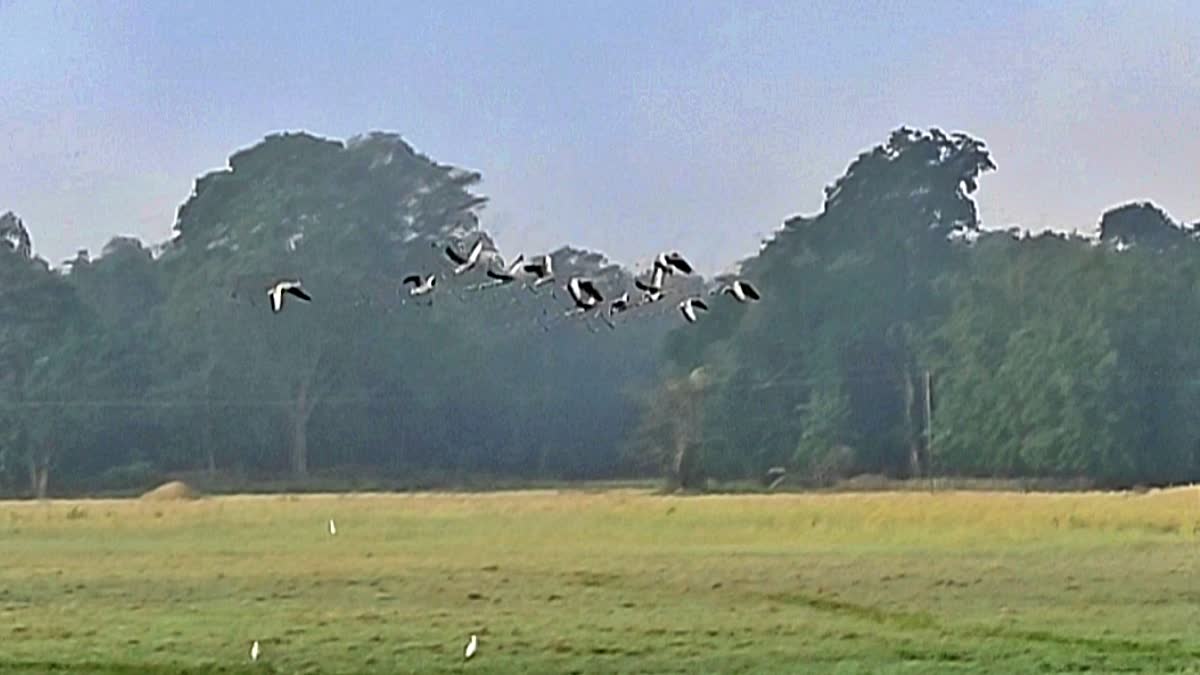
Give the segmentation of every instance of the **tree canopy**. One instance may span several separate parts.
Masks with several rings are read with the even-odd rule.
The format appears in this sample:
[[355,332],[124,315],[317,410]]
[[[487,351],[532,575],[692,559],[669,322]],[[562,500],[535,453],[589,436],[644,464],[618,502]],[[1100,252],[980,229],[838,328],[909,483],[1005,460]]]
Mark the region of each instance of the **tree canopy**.
[[[680,487],[698,487],[707,479],[756,479],[780,465],[816,484],[853,474],[1085,478],[1107,485],[1200,480],[1200,425],[1188,414],[1200,401],[1200,296],[1197,227],[1180,225],[1155,204],[1130,202],[1101,215],[1098,238],[981,230],[973,194],[995,165],[984,143],[966,134],[902,128],[856,158],[830,186],[818,214],[792,217],[736,274],[760,289],[762,301],[744,304],[721,294],[697,324],[683,323],[671,301],[609,327],[561,319],[568,304],[560,285],[572,273],[594,278],[607,298],[633,288],[634,272],[595,252],[564,245],[551,252],[559,291],[515,285],[475,292],[478,273],[437,292],[429,307],[400,292],[404,275],[446,272],[445,245],[478,237],[504,250],[481,226],[487,209],[477,172],[436,163],[393,134],[374,133],[343,142],[301,133],[276,134],[231,155],[227,168],[204,175],[179,210],[173,238],[154,247],[129,237],[116,237],[95,257],[85,250],[57,270],[35,255],[31,232],[12,212],[0,216],[0,491],[33,494],[142,487],[166,475],[192,471],[249,480],[316,480],[336,474],[427,485],[485,475],[534,480],[666,474]],[[314,300],[271,313],[265,289],[280,278],[300,278]],[[673,280],[679,293],[701,293],[731,278]]]

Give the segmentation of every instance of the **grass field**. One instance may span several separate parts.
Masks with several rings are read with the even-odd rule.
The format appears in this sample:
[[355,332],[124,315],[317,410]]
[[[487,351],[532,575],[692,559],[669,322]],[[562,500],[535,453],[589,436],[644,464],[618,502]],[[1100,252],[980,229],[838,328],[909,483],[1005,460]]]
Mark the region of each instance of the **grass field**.
[[[228,497],[186,502],[98,501],[0,502],[0,673],[558,673],[671,672],[677,673],[1200,672],[1200,489],[1179,489],[1142,494],[878,493],[815,495],[664,497],[636,491]],[[463,664],[462,648],[471,632],[481,636],[477,658]],[[255,638],[263,645],[263,659],[252,665],[247,651]],[[339,525],[336,537],[326,532],[329,517]]]

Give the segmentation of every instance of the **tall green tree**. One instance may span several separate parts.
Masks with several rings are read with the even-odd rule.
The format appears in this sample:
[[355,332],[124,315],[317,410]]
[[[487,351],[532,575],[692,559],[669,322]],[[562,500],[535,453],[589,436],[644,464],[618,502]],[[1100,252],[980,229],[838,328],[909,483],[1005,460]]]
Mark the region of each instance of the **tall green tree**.
[[742,274],[757,284],[768,300],[755,307],[735,310],[738,324],[716,320],[694,328],[690,349],[678,348],[671,356],[694,368],[708,357],[707,346],[723,341],[739,344],[729,380],[714,389],[716,405],[757,409],[734,435],[744,442],[727,444],[732,452],[751,452],[765,444],[773,446],[763,458],[792,459],[803,435],[804,407],[834,395],[848,405],[845,427],[853,429],[858,469],[915,475],[922,472],[924,427],[920,391],[924,368],[919,361],[920,340],[946,309],[934,291],[935,282],[954,269],[956,241],[978,229],[977,211],[971,197],[980,174],[996,168],[982,142],[966,135],[900,128],[885,143],[861,154],[826,192],[824,207],[817,216],[792,218],[756,257],[744,262]]
[[29,489],[38,499],[47,496],[51,472],[63,461],[77,455],[86,446],[91,420],[95,413],[94,399],[102,394],[110,372],[99,348],[99,327],[70,284],[41,259],[33,255],[30,233],[16,216],[10,213],[0,216],[0,334],[0,413],[3,417],[3,464],[21,463],[28,469]]
[[[433,246],[474,227],[473,210],[484,202],[468,190],[480,176],[431,162],[394,135],[373,135],[344,144],[303,134],[281,134],[230,158],[229,168],[199,179],[193,197],[180,208],[176,236],[162,261],[173,282],[169,298],[178,309],[172,319],[179,334],[195,336],[188,344],[205,376],[205,396],[211,396],[211,381],[219,370],[242,381],[236,389],[268,424],[282,423],[287,440],[287,465],[295,476],[306,476],[309,466],[308,426],[317,407],[335,395],[362,398],[373,386],[362,377],[388,345],[385,337],[406,332],[388,329],[399,280],[405,272],[427,269],[436,255]],[[278,278],[300,277],[315,299],[311,306],[295,303],[274,317],[266,308],[265,289]],[[210,313],[205,308],[228,302],[230,294],[243,299],[236,322],[226,312]],[[420,330],[410,319],[404,327]]]

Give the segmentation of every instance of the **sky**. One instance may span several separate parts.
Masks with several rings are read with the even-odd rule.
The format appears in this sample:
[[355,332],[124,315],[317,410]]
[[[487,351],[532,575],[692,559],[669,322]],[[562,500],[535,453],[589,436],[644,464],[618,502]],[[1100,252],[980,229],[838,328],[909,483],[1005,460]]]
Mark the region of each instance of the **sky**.
[[438,162],[480,171],[489,202],[480,219],[505,251],[537,252],[568,244],[600,250],[622,264],[642,263],[664,248],[682,249],[705,274],[729,269],[790,216],[819,212],[823,191],[860,152],[882,142],[899,125],[966,132],[986,142],[999,169],[983,178],[977,197],[984,226],[1093,231],[1103,210],[1133,200],[1152,200],[1181,222],[1200,222],[1200,3],[1180,0],[985,3],[818,0],[792,3],[550,0],[401,2],[184,1],[0,0],[0,211],[16,210],[33,234],[36,252],[56,264],[83,247],[97,253],[114,234],[134,234],[153,244],[169,238],[177,209],[198,177],[273,131],[302,130],[342,139],[373,130],[394,131]]

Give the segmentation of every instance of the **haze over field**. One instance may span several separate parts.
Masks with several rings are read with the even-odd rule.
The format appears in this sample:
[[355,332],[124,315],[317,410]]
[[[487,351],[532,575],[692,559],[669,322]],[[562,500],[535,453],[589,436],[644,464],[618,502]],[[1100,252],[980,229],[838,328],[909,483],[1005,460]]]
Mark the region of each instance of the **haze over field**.
[[273,130],[302,129],[343,139],[370,129],[395,130],[434,159],[483,172],[481,191],[492,199],[482,223],[512,250],[547,250],[567,240],[632,265],[671,245],[690,250],[701,272],[712,273],[757,250],[760,237],[790,216],[819,210],[822,186],[843,172],[849,158],[901,124],[966,131],[987,141],[1000,166],[979,197],[983,226],[1094,231],[1100,212],[1118,203],[1149,198],[1183,222],[1200,220],[1196,159],[1200,154],[1200,4],[1189,2],[1013,2],[967,9],[945,2],[669,3],[613,2],[361,3],[296,6],[288,2],[76,3],[4,0],[0,6],[0,207],[19,212],[34,231],[36,251],[56,264],[83,246],[97,252],[113,234],[133,234],[153,244],[165,240],[193,179]]
[[1200,659],[1196,558],[1200,508],[1200,2],[1010,2],[987,8],[944,2],[588,2],[118,3],[0,0],[0,653],[0,675],[244,673],[589,673],[640,672],[867,673],[1192,672]]

